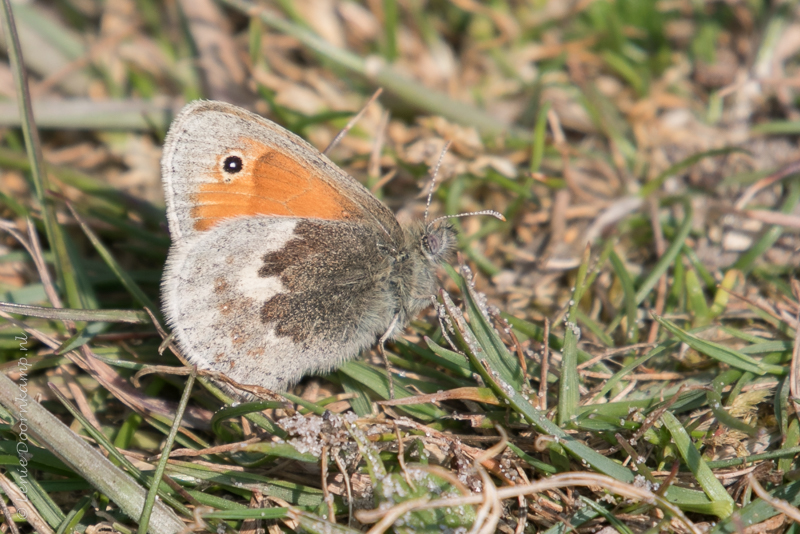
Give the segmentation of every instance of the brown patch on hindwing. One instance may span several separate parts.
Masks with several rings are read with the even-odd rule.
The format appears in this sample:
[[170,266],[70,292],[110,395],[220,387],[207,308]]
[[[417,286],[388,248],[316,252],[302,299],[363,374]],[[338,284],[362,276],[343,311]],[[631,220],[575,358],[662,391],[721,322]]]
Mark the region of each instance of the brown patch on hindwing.
[[295,343],[305,347],[326,341],[345,342],[352,337],[390,272],[390,261],[385,251],[378,244],[383,238],[371,227],[355,223],[327,221],[300,221],[294,229],[295,236],[282,249],[266,254],[258,274],[262,277],[278,276],[286,291],[274,296],[264,303],[261,312],[261,322],[274,325],[275,335],[289,338]]

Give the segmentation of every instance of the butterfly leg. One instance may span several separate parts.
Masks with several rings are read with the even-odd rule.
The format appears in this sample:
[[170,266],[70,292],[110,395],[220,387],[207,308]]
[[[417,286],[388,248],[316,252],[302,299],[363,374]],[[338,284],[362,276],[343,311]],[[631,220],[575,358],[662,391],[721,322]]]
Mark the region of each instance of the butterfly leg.
[[390,339],[397,325],[399,318],[399,314],[395,314],[387,330],[380,338],[378,342],[378,349],[383,359],[387,373],[388,379],[388,385],[390,400],[394,400],[394,390],[393,377],[387,355],[385,349],[385,344],[388,339]]

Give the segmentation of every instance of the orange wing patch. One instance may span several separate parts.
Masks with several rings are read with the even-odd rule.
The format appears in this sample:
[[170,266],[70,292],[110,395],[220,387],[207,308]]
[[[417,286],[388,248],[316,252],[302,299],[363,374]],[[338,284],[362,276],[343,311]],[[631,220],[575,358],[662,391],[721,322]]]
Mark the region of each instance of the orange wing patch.
[[231,154],[221,154],[212,175],[214,182],[201,184],[199,190],[194,196],[195,206],[192,210],[195,230],[206,231],[225,219],[242,216],[269,215],[341,220],[356,217],[360,210],[331,185],[311,173],[291,156],[252,140],[246,140],[241,154],[243,162],[242,170],[231,174],[222,169],[224,162]]

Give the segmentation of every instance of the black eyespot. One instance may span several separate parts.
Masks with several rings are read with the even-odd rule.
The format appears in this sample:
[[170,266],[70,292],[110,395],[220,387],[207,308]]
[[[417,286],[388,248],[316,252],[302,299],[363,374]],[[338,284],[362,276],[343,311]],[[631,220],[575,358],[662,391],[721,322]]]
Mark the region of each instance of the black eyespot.
[[242,159],[238,156],[233,155],[228,157],[224,160],[223,167],[224,171],[231,174],[239,173],[243,168],[243,163]]

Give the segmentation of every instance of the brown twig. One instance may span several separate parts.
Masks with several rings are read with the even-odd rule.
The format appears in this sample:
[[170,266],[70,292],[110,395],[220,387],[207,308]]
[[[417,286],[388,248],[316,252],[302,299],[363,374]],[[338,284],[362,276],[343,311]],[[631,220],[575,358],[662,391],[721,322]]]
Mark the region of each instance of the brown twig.
[[800,172],[800,159],[787,165],[770,175],[759,180],[753,184],[746,190],[735,204],[734,208],[739,210],[743,209],[756,194],[763,189],[768,187],[788,177]]
[[320,457],[321,471],[321,481],[323,493],[323,500],[326,504],[328,509],[328,515],[327,520],[335,525],[336,521],[335,512],[333,500],[328,487],[328,456],[329,448],[327,445],[323,445]]
[[[501,488],[496,490],[496,496],[498,500],[514,498],[520,495],[532,495],[553,489],[575,486],[600,486],[612,493],[628,498],[655,505],[667,511],[680,520],[692,534],[700,534],[700,530],[693,524],[679,508],[662,497],[644,488],[640,488],[620,481],[608,476],[594,473],[580,472],[560,473],[529,484]],[[399,517],[408,511],[479,504],[484,502],[487,497],[483,494],[472,494],[467,496],[441,499],[430,501],[423,499],[416,500],[413,505],[409,506],[407,501],[402,504],[402,513],[395,515],[395,507],[384,510],[362,510],[357,513],[357,518],[364,523],[370,523],[386,517],[391,513],[393,520]]]
[[345,126],[334,138],[322,152],[325,156],[329,153],[353,127],[361,118],[369,107],[380,95],[383,91],[383,88],[378,88],[358,113],[351,118]]

